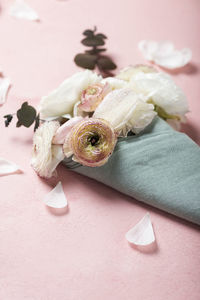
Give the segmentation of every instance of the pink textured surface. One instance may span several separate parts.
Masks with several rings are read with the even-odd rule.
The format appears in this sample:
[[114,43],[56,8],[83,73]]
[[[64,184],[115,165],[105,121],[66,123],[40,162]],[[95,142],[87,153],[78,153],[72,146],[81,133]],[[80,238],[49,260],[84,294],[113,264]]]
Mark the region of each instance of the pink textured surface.
[[[39,14],[42,22],[36,23],[14,19],[7,14],[8,6],[13,1],[1,0],[0,29],[1,42],[0,53],[0,64],[6,75],[11,77],[13,84],[7,103],[0,109],[0,128],[1,132],[0,155],[17,163],[23,168],[25,173],[0,177],[0,299],[5,300],[117,300],[172,300],[198,300],[200,293],[200,262],[199,258],[200,242],[198,227],[145,205],[91,180],[65,170],[61,165],[58,170],[58,178],[48,182],[37,177],[29,165],[31,150],[32,130],[16,129],[12,123],[9,129],[4,128],[2,117],[5,113],[15,112],[22,100],[30,99],[33,104],[38,103],[40,97],[54,88],[68,76],[77,71],[73,61],[74,54],[83,49],[79,43],[83,29],[97,25],[99,30],[108,34],[108,49],[120,67],[145,61],[137,49],[138,41],[145,38],[158,40],[167,39],[174,41],[177,47],[190,47],[194,53],[192,63],[180,72],[172,72],[175,80],[184,90],[189,100],[191,110],[188,123],[184,129],[196,142],[200,143],[200,122],[199,118],[200,100],[200,47],[199,32],[200,20],[199,16],[200,4],[199,0],[126,0],[122,1],[100,0],[71,0],[67,1],[45,0],[26,0]],[[130,247],[125,239],[125,233],[149,210],[157,239],[157,248],[147,254]],[[43,196],[61,179],[69,202],[69,211],[60,213],[49,210],[42,203]]]

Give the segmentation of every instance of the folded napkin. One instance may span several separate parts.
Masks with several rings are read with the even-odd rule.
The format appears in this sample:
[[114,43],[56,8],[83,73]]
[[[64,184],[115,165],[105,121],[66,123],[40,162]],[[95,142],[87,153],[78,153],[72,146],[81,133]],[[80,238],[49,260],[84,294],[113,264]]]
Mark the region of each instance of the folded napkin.
[[[120,139],[112,155],[109,160],[104,166],[92,168],[79,165],[74,169],[74,171],[87,176],[105,184],[123,193],[143,202],[200,225],[200,148],[186,135],[174,130],[164,121],[157,117],[140,135],[134,136],[130,136],[124,139]],[[66,165],[68,164],[66,159]]]

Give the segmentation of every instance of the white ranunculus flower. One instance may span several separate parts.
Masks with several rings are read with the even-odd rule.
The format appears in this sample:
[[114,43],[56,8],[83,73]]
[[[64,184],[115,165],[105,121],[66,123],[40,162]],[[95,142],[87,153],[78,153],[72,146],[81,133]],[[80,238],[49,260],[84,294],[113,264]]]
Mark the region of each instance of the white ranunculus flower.
[[59,127],[59,122],[55,121],[51,121],[49,122],[44,122],[36,131],[33,138],[33,151],[31,163],[32,166],[38,175],[45,178],[50,178],[52,175],[58,164],[64,159],[64,155],[62,149],[62,145],[52,145],[52,141]]
[[39,107],[40,114],[43,119],[51,117],[59,117],[66,114],[72,114],[74,105],[76,102],[80,101],[80,97],[83,90],[87,88],[88,86],[93,84],[98,83],[102,80],[102,77],[93,72],[89,70],[85,70],[77,73],[72,76],[64,81],[58,88],[54,90],[47,96],[42,97]]
[[158,106],[164,110],[166,114],[173,115],[177,115],[175,116],[183,115],[188,112],[188,106],[187,102],[186,97],[181,88],[177,86],[169,75],[161,72],[151,73],[144,73],[140,72],[140,73],[133,75],[130,80],[130,88],[136,92],[145,96],[146,102],[150,102]]
[[129,82],[133,76],[137,75],[139,73],[153,73],[158,72],[153,67],[146,65],[136,65],[134,66],[129,66],[121,70],[117,76],[115,77],[118,79],[124,80]]
[[146,126],[150,124],[156,114],[154,110],[154,105],[150,104],[144,102],[142,96],[129,89],[118,89],[108,94],[99,105],[94,113],[93,118],[101,118],[109,121],[117,133],[122,136],[126,136],[131,129],[134,133],[138,133],[143,130]]

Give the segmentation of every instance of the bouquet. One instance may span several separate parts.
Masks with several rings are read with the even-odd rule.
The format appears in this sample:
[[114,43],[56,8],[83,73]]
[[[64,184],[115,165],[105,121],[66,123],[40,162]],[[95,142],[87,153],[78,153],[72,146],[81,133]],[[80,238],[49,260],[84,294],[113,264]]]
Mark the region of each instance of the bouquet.
[[173,81],[170,76],[146,65],[139,65],[123,69],[116,77],[108,77],[104,79],[92,71],[86,70],[75,74],[66,80],[55,90],[48,95],[42,98],[39,107],[40,116],[42,123],[36,131],[33,140],[33,155],[31,164],[38,175],[45,178],[49,178],[54,175],[57,165],[61,162],[74,171],[88,176],[116,189],[121,192],[149,204],[196,223],[200,224],[200,154],[199,147],[186,135],[175,130],[173,128],[179,129],[180,123],[186,121],[185,115],[188,111],[188,105],[184,93]]
[[[25,101],[17,112],[17,127],[24,126],[28,127],[34,123],[33,151],[31,164],[38,175],[44,178],[49,178],[55,175],[56,168],[61,162],[69,169],[97,180],[123,193],[195,223],[200,224],[200,151],[198,146],[185,134],[178,132],[181,123],[186,121],[185,115],[189,110],[186,98],[181,88],[177,86],[168,74],[157,71],[154,67],[146,65],[130,66],[122,70],[114,78],[110,72],[117,67],[112,60],[104,54],[105,48],[98,48],[105,44],[106,35],[96,32],[96,27],[92,30],[83,31],[84,39],[80,42],[91,49],[76,55],[74,59],[77,65],[87,69],[75,74],[66,80],[56,89],[41,99],[37,113],[35,109]],[[174,50],[173,44],[166,42],[159,43],[142,41],[138,46],[149,60],[153,60],[162,66],[170,68],[183,66],[191,59],[191,52],[188,48],[181,51]],[[6,127],[12,121],[13,115],[5,115],[5,122]],[[99,70],[106,78],[92,71],[95,67]]]

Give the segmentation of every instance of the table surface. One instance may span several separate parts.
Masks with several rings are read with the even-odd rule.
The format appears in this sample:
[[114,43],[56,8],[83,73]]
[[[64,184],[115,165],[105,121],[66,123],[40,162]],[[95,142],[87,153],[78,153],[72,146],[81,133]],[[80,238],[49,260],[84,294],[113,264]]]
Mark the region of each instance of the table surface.
[[[1,116],[15,111],[23,101],[27,100],[34,105],[38,104],[40,98],[56,87],[67,77],[79,70],[73,62],[74,55],[83,49],[80,43],[82,30],[95,26],[108,36],[107,46],[110,54],[121,68],[130,64],[145,63],[136,46],[141,39],[172,40],[178,48],[190,47],[194,55],[190,64],[179,71],[170,71],[174,79],[183,89],[187,95],[191,111],[188,115],[188,123],[182,128],[195,142],[200,143],[200,119],[199,115],[200,103],[200,42],[199,37],[200,15],[200,0],[125,0],[121,1],[107,0],[70,0],[66,1],[46,0],[26,0],[39,14],[41,22],[33,22],[14,19],[8,15],[8,9],[12,1],[1,0],[0,29],[1,44],[0,49],[0,65],[5,75],[10,77],[13,84],[6,104],[0,108],[0,128],[1,132],[0,155],[19,164],[24,170],[23,174],[0,177],[0,299],[5,300],[119,300],[187,300],[198,300],[200,292],[200,263],[199,252],[200,248],[199,227],[132,199],[94,181],[66,170],[62,165],[58,169],[58,177],[48,181],[38,178],[30,166],[32,135],[32,129],[16,129],[13,123],[9,128],[5,128]],[[149,210],[158,244],[152,251],[142,252],[131,247],[125,239],[125,233],[145,215]],[[64,189],[69,202],[68,212],[53,211],[43,206],[43,197],[61,179]]]

